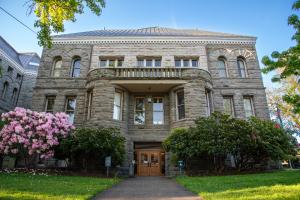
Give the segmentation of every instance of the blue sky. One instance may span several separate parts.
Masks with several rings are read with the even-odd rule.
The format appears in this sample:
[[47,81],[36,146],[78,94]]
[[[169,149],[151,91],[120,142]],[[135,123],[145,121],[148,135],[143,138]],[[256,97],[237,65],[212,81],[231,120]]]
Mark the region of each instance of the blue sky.
[[[154,26],[161,26],[177,28],[196,28],[208,30],[255,36],[258,37],[256,48],[260,61],[263,55],[268,55],[274,50],[284,50],[295,43],[290,39],[294,31],[291,27],[287,25],[287,18],[292,12],[291,7],[294,0],[195,0],[107,0],[106,5],[100,17],[94,15],[87,9],[83,15],[77,16],[76,23],[66,23],[66,33],[100,29],[135,28]],[[0,35],[6,39],[16,50],[21,52],[34,51],[41,55],[42,48],[38,46],[36,36],[31,32],[15,21],[0,10]],[[30,27],[34,29],[33,25],[35,20],[34,14],[26,15],[27,8],[26,4],[27,0],[0,0],[0,5],[26,24]],[[266,88],[274,86],[270,81],[270,75],[263,75]]]

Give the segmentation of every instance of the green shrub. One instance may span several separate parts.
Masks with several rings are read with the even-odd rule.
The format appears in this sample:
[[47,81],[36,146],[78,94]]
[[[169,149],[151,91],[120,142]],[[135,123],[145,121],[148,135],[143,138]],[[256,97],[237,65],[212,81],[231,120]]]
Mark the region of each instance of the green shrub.
[[77,167],[88,169],[95,168],[95,166],[104,166],[104,159],[107,155],[112,157],[112,165],[114,166],[122,163],[125,153],[125,149],[124,145],[125,143],[125,139],[120,133],[118,129],[110,128],[79,128],[70,136],[62,141],[59,147],[56,152],[56,157],[65,157],[72,158],[73,163],[75,163]]
[[264,120],[253,117],[247,120],[232,118],[228,115],[216,112],[209,117],[200,117],[195,122],[195,126],[185,129],[176,129],[172,131],[170,136],[164,141],[164,146],[166,150],[176,154],[176,157],[181,160],[185,160],[187,168],[189,168],[189,162],[194,159],[206,155],[208,159],[213,161],[214,170],[219,172],[225,170],[225,160],[228,154],[234,156],[235,164],[238,170],[253,168],[257,163],[262,166],[271,160],[276,160],[289,159],[295,155],[295,138],[275,123],[269,120]]

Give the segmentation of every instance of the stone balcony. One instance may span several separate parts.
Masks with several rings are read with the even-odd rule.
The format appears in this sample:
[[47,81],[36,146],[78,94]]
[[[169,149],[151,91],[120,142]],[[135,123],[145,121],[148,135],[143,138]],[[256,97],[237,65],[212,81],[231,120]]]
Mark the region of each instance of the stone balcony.
[[199,68],[187,68],[165,67],[120,67],[116,68],[99,68],[90,70],[88,74],[88,82],[97,79],[122,80],[175,80],[199,78],[211,80],[211,75],[207,70]]

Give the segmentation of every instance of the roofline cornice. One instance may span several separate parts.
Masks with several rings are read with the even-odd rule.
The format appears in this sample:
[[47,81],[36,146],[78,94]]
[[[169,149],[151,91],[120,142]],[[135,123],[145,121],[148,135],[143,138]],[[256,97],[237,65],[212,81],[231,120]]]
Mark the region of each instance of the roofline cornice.
[[24,69],[23,66],[22,66],[14,60],[9,56],[6,53],[6,52],[1,49],[0,50],[0,55],[1,55],[15,66],[21,73],[32,76],[37,76],[37,72],[29,70]]
[[53,37],[53,44],[61,44],[59,45],[68,44],[153,44],[209,44],[246,44],[255,45],[257,37],[195,37],[178,37],[174,38],[166,37],[113,37],[83,37],[57,38]]

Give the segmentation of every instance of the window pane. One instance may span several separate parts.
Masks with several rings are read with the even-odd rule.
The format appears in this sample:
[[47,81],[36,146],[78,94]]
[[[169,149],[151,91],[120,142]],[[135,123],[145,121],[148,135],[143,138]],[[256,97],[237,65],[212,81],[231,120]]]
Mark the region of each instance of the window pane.
[[183,66],[185,67],[189,67],[189,61],[190,60],[186,59],[184,60],[183,61]]
[[211,95],[211,91],[207,90],[206,91],[205,95],[206,93],[206,112],[207,116],[211,116],[210,115],[212,112],[212,102]]
[[115,67],[115,60],[109,60],[109,67]]
[[53,76],[55,77],[59,77],[60,76],[60,72],[62,64],[62,60],[58,60],[55,62]]
[[254,112],[253,113],[252,100],[251,98],[244,98],[244,105],[245,115],[247,118],[251,116],[253,116]]
[[134,120],[135,124],[144,124],[145,120],[145,112],[143,111],[136,111],[135,114],[135,119]]
[[73,68],[72,77],[79,77],[80,73],[80,60],[75,60],[73,64]]
[[121,108],[119,106],[115,105],[114,106],[113,119],[118,120],[122,119],[121,118]]
[[117,65],[118,67],[122,67],[123,65],[123,60],[118,60],[118,64]]
[[46,102],[46,107],[45,111],[48,112],[53,112],[54,105],[55,101],[55,98],[53,97],[47,97]]
[[233,110],[233,101],[231,97],[225,97],[223,100],[223,105],[224,113],[225,113],[232,116],[234,115]]
[[136,98],[136,110],[144,110],[144,98]]
[[155,67],[160,67],[161,65],[161,60],[155,60]]
[[238,60],[238,63],[239,73],[242,78],[245,78],[246,76],[246,72],[245,65],[243,60]]
[[100,60],[100,67],[106,67],[107,65],[107,60]]
[[177,107],[178,119],[182,119],[185,118],[185,113],[184,98],[184,92],[182,91],[183,92],[178,92],[177,95]]
[[154,98],[153,101],[153,124],[163,124],[164,120],[163,103],[163,99],[161,98]]
[[74,98],[69,98],[67,101],[67,105],[66,110],[69,111],[74,111],[76,106],[76,99]]
[[152,59],[150,60],[146,60],[146,67],[152,67]]
[[121,93],[117,92],[116,91],[114,98],[114,106],[113,119],[117,120],[121,120]]
[[226,77],[226,73],[225,62],[223,60],[219,60],[218,63],[219,76],[222,77]]
[[74,118],[75,116],[74,112],[70,111],[67,111],[66,114],[67,114],[69,118],[68,119],[71,124],[75,123],[74,122]]
[[192,60],[192,67],[198,67],[198,60]]
[[175,67],[181,67],[181,60],[175,60]]
[[153,124],[163,124],[164,119],[163,112],[153,112]]
[[139,60],[137,61],[138,67],[144,67],[144,60]]

